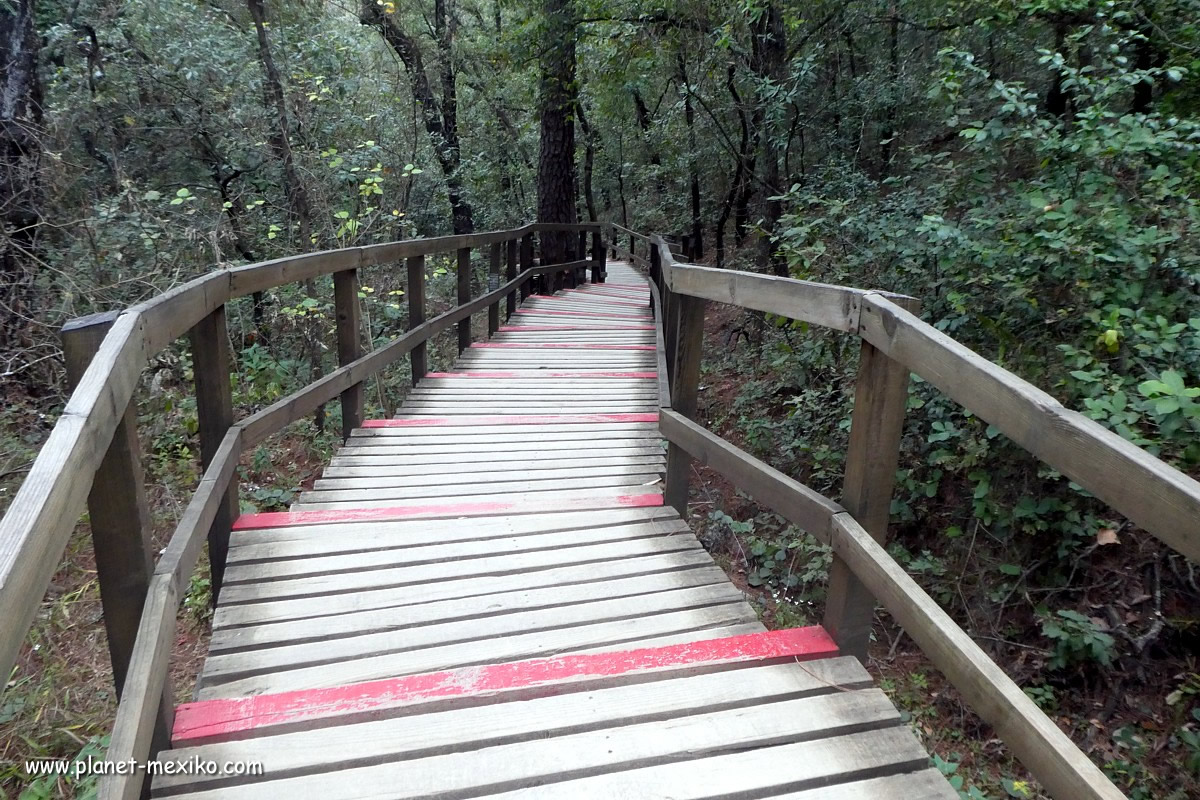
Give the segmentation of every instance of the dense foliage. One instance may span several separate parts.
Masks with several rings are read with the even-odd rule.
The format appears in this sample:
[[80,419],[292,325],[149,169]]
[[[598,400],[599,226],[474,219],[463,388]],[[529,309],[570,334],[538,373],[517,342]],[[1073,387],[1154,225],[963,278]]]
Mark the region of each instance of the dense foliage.
[[[132,303],[213,267],[304,251],[513,225],[532,219],[602,219],[646,231],[687,235],[695,258],[707,263],[909,293],[935,326],[1189,473],[1200,471],[1200,13],[1195,0],[853,0],[544,0],[349,0],[339,3],[12,0],[0,6],[0,218],[0,378],[5,396],[0,498],[8,497],[61,405],[62,381],[56,330],[66,318]],[[1194,661],[1200,593],[1193,565],[1168,552],[928,386],[914,380],[893,517],[897,557],[998,656],[1046,709],[1068,716],[1108,771],[1137,797],[1183,797],[1200,782],[1200,681]],[[846,339],[767,317],[719,317],[721,359],[707,364],[708,419],[781,468],[836,496],[850,415],[857,354]],[[232,309],[240,406],[257,408],[332,366],[330,286],[320,281],[248,300]],[[188,353],[179,346],[156,361],[142,407],[151,480],[165,487],[158,512],[168,519],[196,475]],[[710,521],[754,584],[803,604],[820,601],[829,554],[797,532],[719,511]],[[304,476],[304,461],[262,448],[243,469],[250,504],[283,507]],[[383,268],[364,275],[363,299],[372,338],[382,341],[406,326],[402,274]],[[450,264],[430,261],[431,302],[452,302]],[[368,401],[387,409],[394,386],[379,384]],[[1026,797],[1010,778],[991,789]],[[79,749],[60,736],[42,750]],[[957,761],[938,761],[953,781]],[[2,706],[0,725],[20,715]]]

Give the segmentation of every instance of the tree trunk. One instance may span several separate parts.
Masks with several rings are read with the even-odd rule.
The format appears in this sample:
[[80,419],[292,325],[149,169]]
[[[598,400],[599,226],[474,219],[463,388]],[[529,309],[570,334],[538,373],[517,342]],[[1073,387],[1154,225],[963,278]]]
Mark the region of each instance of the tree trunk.
[[[763,129],[769,124],[763,108],[767,100],[760,96],[755,116],[763,168],[764,211],[760,244],[761,259],[777,275],[786,277],[788,273],[786,261],[779,255],[772,239],[782,214],[782,202],[778,197],[783,194],[778,139],[772,131]],[[776,3],[771,2],[755,24],[751,66],[761,86],[781,84],[786,51],[782,15]]]
[[399,27],[394,15],[389,15],[373,0],[363,0],[360,9],[360,23],[376,28],[400,59],[408,76],[414,101],[419,108],[424,126],[431,142],[445,181],[452,215],[452,226],[455,234],[468,234],[474,231],[473,210],[465,195],[460,174],[461,160],[457,113],[456,74],[453,68],[453,27],[443,0],[437,0],[435,7],[434,34],[437,39],[441,62],[440,78],[443,96],[441,102],[435,97],[417,41]]
[[[540,103],[541,117],[538,174],[538,221],[549,223],[576,223],[574,175],[575,153],[574,117],[577,100],[577,89],[575,81],[576,55],[576,24],[573,0],[544,0],[545,34],[542,50],[540,85]],[[574,234],[568,233],[547,233],[540,236],[542,263],[561,263],[567,260]]]
[[583,172],[583,195],[590,222],[596,222],[598,218],[593,183],[594,165],[596,150],[595,142],[596,134],[589,124],[583,110],[582,103],[578,103],[576,110],[581,129],[583,133],[585,146],[585,158]]
[[694,122],[694,112],[691,89],[688,79],[682,46],[677,52],[677,64],[680,78],[684,91],[684,101],[685,121],[688,132],[689,156],[688,160],[691,207],[691,256],[695,261],[703,258],[703,232],[700,185],[697,158],[697,143]]
[[[290,121],[281,77],[274,61],[268,38],[263,0],[247,0],[247,5],[253,19],[257,37],[259,59],[265,75],[264,90],[266,103],[275,113],[276,125],[269,138],[271,148],[283,169],[283,183],[290,214],[298,223],[301,253],[313,250],[312,213],[307,191],[296,168],[290,141]],[[314,318],[306,331],[311,381],[319,378],[321,373],[319,337],[321,332]],[[324,432],[325,414],[323,404],[314,413],[314,424],[318,432]],[[314,283],[311,279],[305,282],[306,295],[315,299],[316,292]]]
[[39,43],[35,26],[34,0],[15,0],[0,5],[0,125],[0,221],[3,227],[0,233],[0,351],[5,354],[0,364],[0,373],[10,373],[22,366],[13,362],[29,344],[29,323],[35,316],[32,295],[39,249],[38,228],[41,217],[42,188],[39,175],[42,151],[37,135],[42,120],[41,91],[37,70]]

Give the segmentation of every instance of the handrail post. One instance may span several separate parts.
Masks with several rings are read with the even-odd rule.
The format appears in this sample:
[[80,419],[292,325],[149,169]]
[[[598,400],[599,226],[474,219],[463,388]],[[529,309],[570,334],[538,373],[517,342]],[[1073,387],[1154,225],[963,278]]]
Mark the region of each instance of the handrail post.
[[[487,293],[499,288],[502,248],[502,242],[495,242],[491,244],[487,288]],[[488,306],[488,338],[494,337],[500,326],[499,320],[500,301],[498,299]]]
[[[588,247],[588,233],[585,229],[578,232],[578,251],[577,260],[581,261],[587,259]],[[587,283],[587,266],[580,266],[575,268],[576,276],[576,285],[583,283]]]
[[[233,421],[230,347],[227,332],[225,307],[222,305],[198,322],[189,332],[193,361],[202,470],[208,468]],[[238,489],[236,478],[231,481],[225,499],[208,532],[212,601],[215,606],[222,584],[231,527],[238,514]]]
[[[666,316],[668,327],[674,322],[678,329],[672,345],[667,345],[668,349],[674,348],[674,372],[671,383],[671,409],[690,419],[695,419],[702,352],[705,300],[687,295],[673,295],[674,318]],[[691,456],[675,443],[669,443],[664,488],[664,502],[675,508],[682,518],[687,519],[687,509]]]
[[[520,245],[520,270],[523,272],[533,267],[534,263],[534,235],[530,233],[522,237]],[[530,278],[530,280],[525,281],[520,288],[520,299],[522,302],[531,294],[536,278]]]
[[[457,249],[457,303],[462,306],[470,301],[471,265],[471,249],[467,247]],[[470,347],[472,341],[470,316],[468,316],[458,323],[458,349],[460,354]]]
[[[105,627],[117,696],[121,698],[153,568],[154,556],[150,535],[149,512],[144,489],[144,474],[137,431],[136,401],[131,400],[125,409],[94,477],[88,497],[89,520]],[[76,388],[119,312],[106,312],[68,321],[60,331],[69,387]],[[159,722],[164,738],[169,731],[168,718],[170,705],[159,709]]]
[[[506,241],[506,267],[505,278],[506,282],[510,282],[517,277],[517,252],[518,240],[515,238]],[[505,298],[506,302],[505,317],[506,321],[512,316],[516,308],[516,290],[508,293]]]
[[[420,255],[410,257],[406,260],[408,304],[408,323],[407,330],[412,330],[426,321],[425,301],[425,257]],[[427,349],[425,341],[413,346],[410,355],[412,383],[415,387],[427,373]]]
[[[359,358],[363,353],[361,332],[362,328],[362,318],[359,297],[359,281],[357,268],[333,273],[334,286],[338,360],[339,366],[344,366]],[[364,409],[364,384],[360,382],[351,386],[342,393],[340,399],[342,418],[342,436],[344,441],[349,440],[353,431],[362,425]]]
[[[882,544],[886,539],[907,401],[909,370],[863,339],[861,346],[850,435],[843,480],[842,505],[874,539]],[[866,662],[876,601],[870,589],[856,578],[845,561],[835,555],[830,569],[823,625],[837,643],[842,653]],[[916,300],[904,303],[912,311],[920,305]]]
[[592,233],[592,254],[591,279],[593,283],[601,283],[605,282],[606,274],[606,264],[607,248],[604,242],[601,231],[597,230]]

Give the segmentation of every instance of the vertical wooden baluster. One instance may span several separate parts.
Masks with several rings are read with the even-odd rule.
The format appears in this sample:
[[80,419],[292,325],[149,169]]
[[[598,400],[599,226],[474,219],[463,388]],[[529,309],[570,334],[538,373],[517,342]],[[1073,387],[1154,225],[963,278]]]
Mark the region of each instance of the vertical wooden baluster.
[[[337,349],[339,366],[343,366],[359,358],[362,354],[362,324],[358,272],[355,268],[338,272],[333,275],[337,337]],[[363,418],[364,398],[364,385],[359,381],[341,394],[342,434],[344,442],[349,439],[354,429],[361,427]]]
[[[534,236],[531,232],[521,239],[520,250],[520,270],[523,272],[534,267]],[[523,283],[520,290],[520,300],[523,302],[531,293],[536,282],[537,278],[533,278]]]
[[635,250],[635,237],[633,233],[630,233],[629,238],[629,245],[630,259],[631,265],[634,260]]
[[[471,298],[471,248],[460,248],[457,252],[457,305],[463,305],[469,302]],[[472,341],[470,316],[458,322],[458,349],[460,354],[470,347]]]
[[[222,440],[233,422],[231,375],[232,362],[227,332],[225,307],[221,306],[196,324],[189,333],[193,359],[202,467],[207,468],[216,454]],[[231,481],[226,497],[209,530],[208,537],[212,598],[215,606],[221,588],[231,527],[239,512],[237,477]]]
[[[690,296],[675,294],[673,302],[677,324],[677,334],[675,338],[674,373],[671,385],[671,405],[674,410],[690,419],[695,419],[703,340],[704,312],[704,300]],[[691,458],[685,450],[671,442],[668,447],[664,494],[665,503],[675,508],[682,518],[687,519],[688,488],[691,469]]]
[[[495,242],[491,244],[487,288],[487,293],[499,289],[501,263],[502,243]],[[499,328],[500,301],[498,299],[488,306],[488,338],[494,336]]]
[[[577,260],[581,261],[587,259],[588,247],[588,232],[582,229],[578,234]],[[587,266],[580,266],[575,268],[576,278],[576,285],[587,283]]]
[[[154,559],[137,424],[136,401],[132,399],[124,411],[94,478],[88,497],[89,522],[99,589],[116,693],[121,697],[153,569]],[[61,330],[61,338],[68,381],[71,390],[77,386],[119,312],[106,312],[68,321]],[[173,694],[168,681],[157,715],[153,743],[155,751],[168,747],[173,714]]]
[[[862,341],[849,445],[846,458],[841,505],[878,541],[883,543],[886,539],[906,407],[909,372],[904,365],[891,359],[868,342]],[[869,588],[860,582],[842,560],[835,556],[830,571],[824,625],[843,653],[866,661],[876,601]],[[919,307],[918,301],[905,301],[903,305],[915,313]],[[864,304],[862,314],[870,313],[868,304]]]
[[606,276],[606,265],[607,249],[601,231],[595,231],[592,235],[592,254],[591,279],[593,283],[604,283]]
[[[510,282],[517,277],[517,253],[518,239],[509,239],[506,243],[506,265],[505,282]],[[506,321],[512,317],[516,307],[516,290],[512,290],[506,296],[505,301],[506,305],[505,312],[505,317]]]
[[[413,329],[426,321],[425,300],[425,256],[410,256],[406,261],[408,306],[408,331]],[[414,387],[428,373],[426,342],[421,342],[413,348],[410,355],[412,379]]]

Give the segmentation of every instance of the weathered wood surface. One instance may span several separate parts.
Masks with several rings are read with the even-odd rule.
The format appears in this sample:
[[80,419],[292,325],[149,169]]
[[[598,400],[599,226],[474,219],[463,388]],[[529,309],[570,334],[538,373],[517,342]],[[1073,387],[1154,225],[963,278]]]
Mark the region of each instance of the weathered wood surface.
[[[886,541],[908,395],[909,373],[907,367],[888,357],[865,340],[861,345],[853,415],[842,490],[842,505],[881,543]],[[875,599],[866,585],[856,577],[848,565],[835,555],[830,571],[823,625],[837,641],[842,652],[866,661],[874,617]]]
[[[334,299],[336,322],[337,354],[339,366],[346,366],[362,356],[362,317],[359,299],[359,283],[357,270],[347,270],[334,274]],[[341,406],[343,438],[348,438],[353,430],[362,424],[364,400],[363,381],[351,385],[341,393],[340,402]]]

